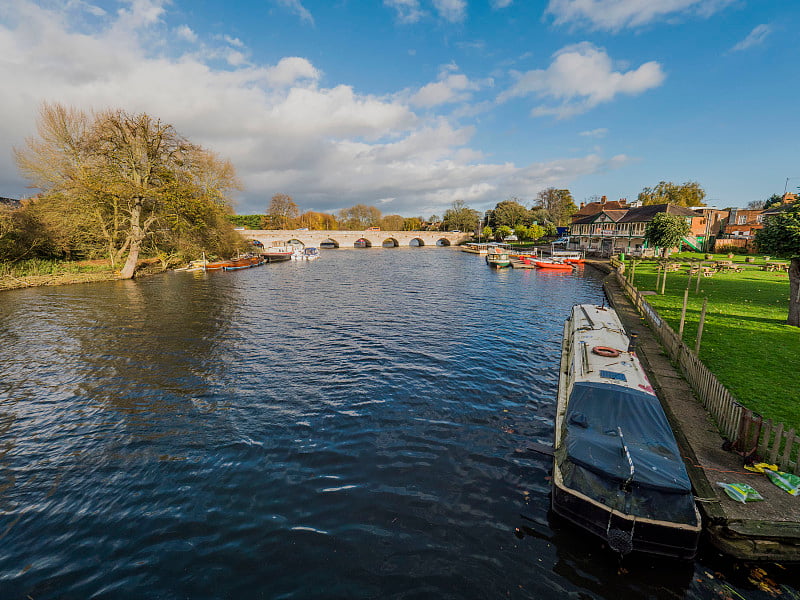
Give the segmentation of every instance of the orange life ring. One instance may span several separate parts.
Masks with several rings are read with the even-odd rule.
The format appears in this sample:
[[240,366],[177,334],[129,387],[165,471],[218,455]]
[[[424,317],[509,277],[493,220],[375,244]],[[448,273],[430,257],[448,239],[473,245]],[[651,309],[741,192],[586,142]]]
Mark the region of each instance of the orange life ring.
[[620,356],[620,351],[616,349],[604,346],[596,346],[592,348],[592,352],[600,356],[612,358]]

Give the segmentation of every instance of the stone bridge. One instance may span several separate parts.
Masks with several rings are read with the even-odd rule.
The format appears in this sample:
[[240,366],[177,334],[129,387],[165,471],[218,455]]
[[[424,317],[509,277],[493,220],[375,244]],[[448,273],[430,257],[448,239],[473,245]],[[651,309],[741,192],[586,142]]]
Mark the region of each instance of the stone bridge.
[[367,247],[438,247],[456,245],[472,238],[471,234],[458,232],[414,231],[392,231],[302,230],[240,230],[239,232],[244,238],[258,241],[266,247],[293,244],[311,247],[344,248]]

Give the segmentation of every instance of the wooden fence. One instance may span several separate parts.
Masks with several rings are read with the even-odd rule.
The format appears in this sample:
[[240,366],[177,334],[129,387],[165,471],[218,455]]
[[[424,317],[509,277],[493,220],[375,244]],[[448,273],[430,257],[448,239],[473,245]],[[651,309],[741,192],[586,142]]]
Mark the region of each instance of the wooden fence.
[[669,357],[678,366],[697,397],[716,421],[720,431],[726,439],[732,440],[732,450],[746,456],[756,456],[761,460],[778,465],[782,471],[800,474],[800,462],[798,455],[800,448],[800,436],[795,435],[795,429],[785,430],[784,424],[765,419],[740,404],[678,336],[676,332],[664,321],[636,288],[630,284],[624,274],[624,265],[619,261],[612,258],[611,263],[620,285],[657,337]]

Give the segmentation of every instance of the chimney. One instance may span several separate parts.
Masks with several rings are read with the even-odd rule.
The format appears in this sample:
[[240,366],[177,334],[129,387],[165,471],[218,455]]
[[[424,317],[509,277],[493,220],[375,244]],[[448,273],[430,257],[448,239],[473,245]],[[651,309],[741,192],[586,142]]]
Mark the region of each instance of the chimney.
[[585,203],[581,201],[579,210],[581,210],[585,207]]
[[601,205],[605,205],[606,201],[607,203],[607,198],[604,194],[601,198]]

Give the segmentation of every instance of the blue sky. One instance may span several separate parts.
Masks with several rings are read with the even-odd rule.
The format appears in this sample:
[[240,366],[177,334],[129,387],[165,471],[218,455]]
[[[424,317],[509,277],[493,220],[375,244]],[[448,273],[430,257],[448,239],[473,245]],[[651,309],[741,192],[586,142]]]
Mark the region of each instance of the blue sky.
[[233,2],[218,0],[3,0],[0,7],[0,196],[22,197],[30,192],[13,163],[12,150],[35,132],[36,111],[43,101],[56,101],[90,110],[118,107],[134,112],[145,111],[175,125],[178,131],[233,162],[246,188],[234,198],[239,214],[264,212],[273,193],[290,193],[302,210],[334,211],[357,203],[376,204],[384,214],[440,215],[457,199],[481,211],[513,196],[530,205],[539,190],[552,186],[569,188],[578,203],[596,195],[634,199],[639,191],[660,181],[699,181],[714,206],[740,206],[785,190],[800,187],[798,94],[800,3],[795,0],[246,0]]

